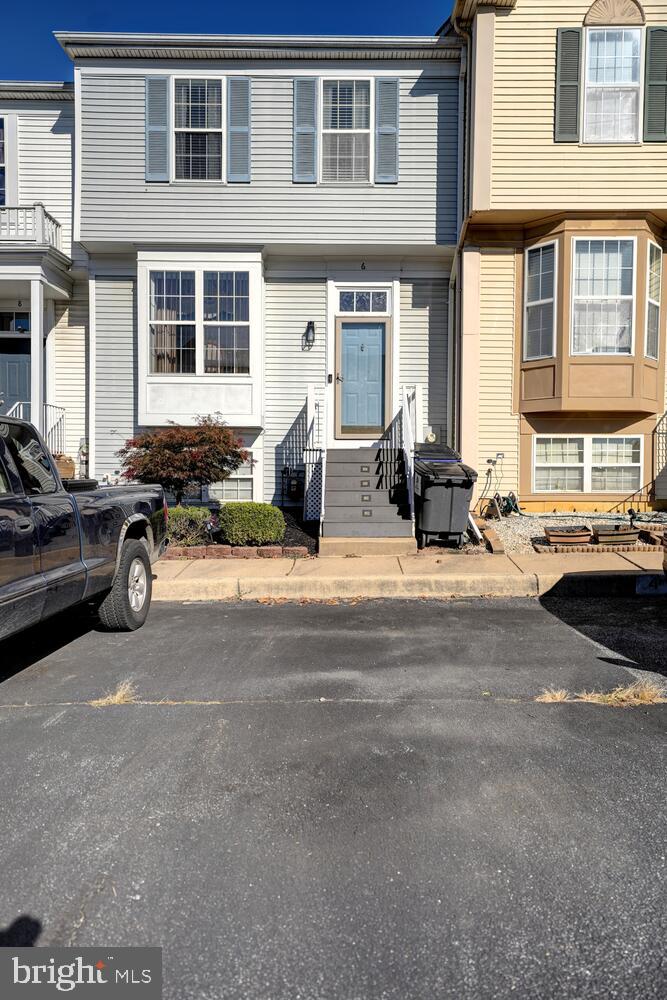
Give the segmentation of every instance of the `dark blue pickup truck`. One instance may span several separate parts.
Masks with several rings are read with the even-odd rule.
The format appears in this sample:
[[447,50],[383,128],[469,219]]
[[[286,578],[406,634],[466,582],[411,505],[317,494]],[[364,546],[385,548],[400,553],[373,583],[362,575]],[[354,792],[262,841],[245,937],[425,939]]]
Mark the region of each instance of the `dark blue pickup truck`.
[[0,640],[81,602],[96,602],[102,624],[110,630],[131,631],[143,625],[149,610],[152,585],[151,565],[162,553],[166,545],[167,506],[161,486],[100,487],[92,480],[61,480],[48,448],[32,424],[0,416]]

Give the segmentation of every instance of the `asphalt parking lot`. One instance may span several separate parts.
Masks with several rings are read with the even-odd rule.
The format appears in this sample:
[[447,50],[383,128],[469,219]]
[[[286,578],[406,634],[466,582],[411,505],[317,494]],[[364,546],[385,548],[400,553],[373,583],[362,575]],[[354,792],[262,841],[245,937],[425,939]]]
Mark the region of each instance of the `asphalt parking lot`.
[[[8,944],[19,931],[37,944],[158,945],[164,948],[165,997],[171,1000],[492,1000],[511,997],[652,999],[665,996],[665,705],[623,710],[583,704],[538,705],[534,699],[545,687],[607,690],[647,672],[667,676],[666,600],[387,602],[323,605],[155,605],[145,628],[132,635],[103,635],[78,613],[0,645],[0,839],[0,930]],[[95,709],[87,703],[130,679],[138,702]]]

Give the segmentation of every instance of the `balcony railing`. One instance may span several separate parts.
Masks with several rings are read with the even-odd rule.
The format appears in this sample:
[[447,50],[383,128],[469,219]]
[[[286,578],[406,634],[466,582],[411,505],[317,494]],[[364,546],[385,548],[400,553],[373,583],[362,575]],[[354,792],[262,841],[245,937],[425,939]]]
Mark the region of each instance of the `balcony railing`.
[[45,208],[40,202],[30,206],[22,207],[0,206],[0,243],[27,244],[52,247],[61,251],[61,225]]

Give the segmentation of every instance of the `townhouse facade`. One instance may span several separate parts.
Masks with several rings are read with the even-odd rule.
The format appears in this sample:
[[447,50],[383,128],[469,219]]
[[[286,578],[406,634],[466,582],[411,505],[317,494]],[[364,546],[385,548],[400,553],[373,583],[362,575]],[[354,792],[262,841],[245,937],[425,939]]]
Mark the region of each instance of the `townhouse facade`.
[[[118,449],[139,430],[217,413],[238,431],[252,459],[208,498],[303,504],[307,518],[324,520],[324,535],[410,535],[410,463],[415,440],[454,445],[480,473],[478,496],[513,490],[530,510],[660,505],[666,493],[664,257],[667,192],[661,170],[667,135],[667,2],[544,0],[459,0],[439,34],[425,38],[295,38],[58,33],[57,38],[74,63],[74,85],[0,83],[0,411],[29,416],[79,472],[114,483],[120,474]],[[394,497],[398,464],[407,478],[408,496]]]
[[665,429],[665,247],[667,212],[667,3],[630,0],[499,0],[483,4],[462,0],[455,5],[453,23],[470,53],[465,221],[457,270],[460,296],[459,431],[463,450],[490,491],[516,491],[526,509],[616,509],[659,506],[667,500]]

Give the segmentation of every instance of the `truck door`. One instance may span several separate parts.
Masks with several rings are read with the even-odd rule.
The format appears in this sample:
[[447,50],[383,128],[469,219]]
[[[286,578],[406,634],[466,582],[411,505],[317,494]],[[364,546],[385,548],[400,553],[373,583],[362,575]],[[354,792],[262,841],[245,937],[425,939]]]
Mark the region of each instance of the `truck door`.
[[45,448],[31,427],[9,422],[0,424],[0,431],[5,427],[5,443],[31,504],[37,535],[40,557],[40,567],[47,589],[43,613],[46,617],[83,599],[85,583],[85,570],[81,557],[80,536],[77,515],[72,497],[62,489]]
[[0,436],[0,639],[20,629],[37,623],[41,619],[45,598],[45,582],[40,572],[35,525],[30,501],[24,494],[19,480],[10,471],[3,448],[3,442]]

